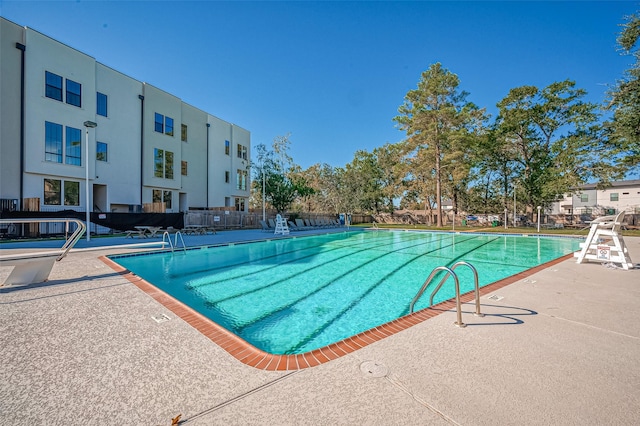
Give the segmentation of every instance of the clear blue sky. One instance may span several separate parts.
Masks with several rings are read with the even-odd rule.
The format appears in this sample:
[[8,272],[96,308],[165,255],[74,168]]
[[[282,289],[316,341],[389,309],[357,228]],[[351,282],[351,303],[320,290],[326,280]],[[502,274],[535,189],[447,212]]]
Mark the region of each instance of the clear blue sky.
[[389,142],[395,143],[405,138],[392,121],[407,92],[417,86],[421,73],[436,61],[459,76],[461,89],[471,93],[467,99],[495,114],[495,105],[514,87],[531,84],[540,87],[569,78],[589,93],[588,100],[601,103],[607,90],[633,61],[617,52],[616,37],[624,17],[640,9],[640,1],[533,2],[515,1],[331,2],[97,1],[22,1],[0,0],[0,14],[9,20],[34,29],[90,55],[103,64],[176,95],[189,104],[251,131],[253,144],[270,144],[274,137],[291,133],[293,161],[305,168],[319,162],[341,167],[352,160],[357,149],[370,151]]

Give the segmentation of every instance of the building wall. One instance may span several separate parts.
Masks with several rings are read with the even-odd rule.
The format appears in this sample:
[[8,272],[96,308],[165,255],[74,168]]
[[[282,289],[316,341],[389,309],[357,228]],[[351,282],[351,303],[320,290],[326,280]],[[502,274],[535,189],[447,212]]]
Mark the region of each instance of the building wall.
[[15,200],[20,198],[20,121],[21,85],[21,60],[22,52],[16,46],[16,42],[24,45],[23,34],[23,28],[7,20],[0,18],[0,122],[0,198]]
[[[89,135],[94,151],[97,141],[107,144],[107,161],[100,161],[93,155],[90,162],[95,171],[92,182],[97,185],[106,185],[108,209],[124,212],[129,210],[128,205],[142,205],[140,188],[141,176],[140,170],[141,160],[141,113],[142,101],[138,98],[143,92],[143,84],[140,82],[97,62],[96,67],[96,91],[107,96],[107,116],[95,114],[93,120],[97,123],[97,127],[89,131]],[[87,98],[96,106],[96,93]]]
[[597,215],[607,214],[608,211],[613,210],[617,212],[624,210],[630,213],[640,211],[640,180],[630,180],[628,181],[612,182],[610,187],[603,189],[596,189],[594,185],[586,185],[578,190],[575,194],[565,194],[562,199],[552,204],[549,210],[550,214],[580,214],[588,210]]
[[[25,94],[26,104],[24,178],[24,192],[26,197],[39,197],[44,208],[44,183],[46,178],[54,178],[61,181],[63,185],[70,183],[80,183],[80,194],[84,194],[85,170],[84,122],[95,120],[95,105],[88,101],[90,94],[95,93],[95,59],[28,28],[25,31],[26,47],[26,82]],[[45,151],[45,122],[49,122],[62,127],[62,145],[63,153],[61,162],[47,161]],[[45,72],[50,72],[62,78],[62,101],[50,98],[45,96]],[[70,153],[67,148],[66,134],[73,129],[80,130],[80,155],[79,164],[67,164]],[[70,105],[67,101],[66,88],[70,81],[81,84],[81,99],[80,106]],[[79,205],[62,203],[59,207],[68,208],[77,207],[86,209],[86,198],[80,196]],[[90,164],[89,177],[94,177],[94,171]],[[91,159],[92,150],[90,145],[89,154]],[[59,206],[46,206],[54,209]]]
[[[22,197],[41,199],[41,210],[74,209],[82,211],[88,207],[94,211],[138,211],[138,206],[157,201],[166,202],[168,212],[184,211],[189,208],[221,207],[239,197],[248,199],[250,182],[247,172],[246,188],[236,189],[237,168],[249,166],[251,133],[185,103],[178,97],[151,85],[138,81],[100,63],[90,56],[33,30],[0,18],[0,77],[0,121],[0,198],[20,199],[20,95],[21,51],[15,47],[16,41],[25,45],[25,153]],[[76,195],[70,205],[63,195],[59,205],[45,204],[45,188],[53,180],[74,189]],[[52,128],[61,129],[62,153],[51,153],[51,142],[46,143],[47,131]],[[47,96],[47,71],[62,82],[59,96]],[[97,110],[97,91],[106,96],[107,113],[99,114]],[[235,158],[237,142],[246,146],[246,158]],[[80,86],[80,97],[67,93],[67,84]],[[182,124],[187,125],[187,141],[182,141]],[[95,122],[98,127],[86,129],[83,124],[88,121]],[[90,200],[85,199],[88,169]],[[224,154],[225,140],[230,142],[230,155]],[[182,161],[187,161],[187,174],[182,176]],[[230,182],[224,182],[224,170],[230,171]],[[80,105],[74,105],[66,100],[80,99]],[[156,113],[162,117],[161,124],[157,127]],[[67,134],[73,135],[73,140],[67,141]]]
[[[182,161],[185,161],[187,166],[186,175],[181,175],[181,186],[180,193],[182,194],[183,204],[193,207],[207,207],[207,180],[210,180],[208,169],[207,155],[203,155],[208,150],[207,135],[209,130],[208,126],[208,114],[186,103],[182,103],[182,124],[187,125],[187,134],[186,141],[182,141],[180,137],[182,150]],[[209,181],[209,185],[213,184]]]
[[[236,207],[235,198],[247,198],[243,211],[248,211],[248,200],[250,189],[250,172],[249,168],[250,162],[250,136],[249,132],[235,125],[225,122],[214,116],[209,116],[210,128],[210,148],[209,155],[210,179],[209,193],[210,207]],[[245,189],[238,188],[238,180],[239,171],[245,171],[247,176]],[[246,148],[246,159],[238,156],[238,144]]]

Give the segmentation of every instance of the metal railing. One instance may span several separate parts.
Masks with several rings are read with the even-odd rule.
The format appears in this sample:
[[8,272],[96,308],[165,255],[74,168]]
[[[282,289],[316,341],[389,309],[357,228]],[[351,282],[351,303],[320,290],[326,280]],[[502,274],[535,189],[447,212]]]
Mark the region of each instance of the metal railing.
[[174,242],[171,241],[171,237],[168,231],[163,232],[163,238],[162,242],[163,244],[168,243],[171,249],[172,253],[174,252],[174,249],[178,247],[178,238],[179,238],[182,246],[182,250],[186,253],[186,245],[183,238],[182,233],[179,231],[176,232],[174,238]]
[[[86,226],[84,222],[78,219],[68,218],[42,218],[40,219],[0,219],[0,224],[37,224],[39,225],[43,223],[65,223],[65,230],[68,231],[70,223],[75,223],[77,226],[75,230],[69,238],[67,238],[63,246],[59,249],[61,253],[59,255],[56,259],[57,262],[64,258],[80,239],[86,230]],[[24,257],[28,258],[29,254],[25,252]]]
[[445,266],[436,267],[431,273],[415,296],[410,305],[409,309],[409,313],[413,313],[415,305],[438,272],[442,271],[446,271],[445,275],[437,286],[435,287],[430,296],[429,307],[433,306],[433,300],[435,295],[441,288],[450,275],[454,278],[456,301],[457,320],[454,324],[459,327],[467,327],[462,321],[459,278],[454,271],[457,267],[462,265],[467,266],[471,269],[474,275],[475,296],[476,304],[476,309],[475,316],[485,316],[480,312],[479,289],[479,282],[476,268],[469,263],[464,261],[459,261],[450,268]]

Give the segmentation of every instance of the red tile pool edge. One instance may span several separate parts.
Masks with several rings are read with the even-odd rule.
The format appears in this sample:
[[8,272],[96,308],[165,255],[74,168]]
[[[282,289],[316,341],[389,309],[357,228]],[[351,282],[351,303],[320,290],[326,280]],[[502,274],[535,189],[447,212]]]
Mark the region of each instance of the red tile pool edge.
[[[247,365],[263,370],[278,371],[297,370],[313,367],[341,357],[438,315],[456,308],[455,299],[451,299],[428,308],[407,315],[327,346],[303,354],[287,355],[270,354],[255,347],[184,304],[106,257],[101,255],[101,260],[136,286],[200,332],[235,358]],[[485,295],[572,257],[572,253],[480,288],[480,296]],[[461,296],[461,302],[469,302],[475,299],[475,292],[471,291]]]

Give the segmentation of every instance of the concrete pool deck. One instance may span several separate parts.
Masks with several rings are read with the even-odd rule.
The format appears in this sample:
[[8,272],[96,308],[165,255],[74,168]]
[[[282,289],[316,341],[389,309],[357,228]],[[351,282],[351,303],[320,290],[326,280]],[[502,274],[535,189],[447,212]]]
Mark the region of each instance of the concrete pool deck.
[[[473,317],[474,304],[466,303],[463,308],[466,328],[454,327],[455,311],[449,311],[323,365],[296,371],[266,371],[244,365],[99,260],[100,255],[124,252],[121,248],[97,249],[97,245],[113,245],[132,242],[95,237],[89,244],[96,251],[77,251],[55,265],[48,282],[34,285],[0,287],[0,425],[88,425],[92,424],[167,425],[180,413],[182,425],[241,424],[245,425],[304,424],[390,424],[535,425],[541,424],[568,425],[637,424],[640,420],[640,322],[640,270],[609,269],[598,263],[578,264],[570,258],[481,297],[483,318]],[[185,236],[186,245],[205,245],[232,241],[270,238],[260,231],[228,231],[206,236]],[[2,252],[43,248],[43,243],[0,244]],[[626,237],[633,262],[640,262],[640,238]],[[1,267],[0,283],[9,273]],[[59,248],[61,243],[45,242]]]

